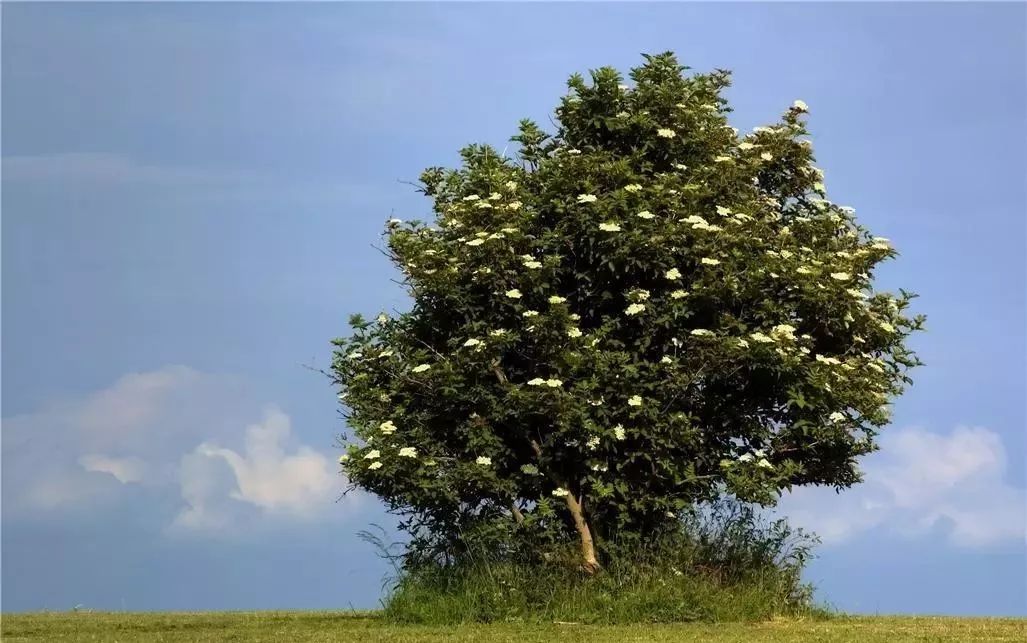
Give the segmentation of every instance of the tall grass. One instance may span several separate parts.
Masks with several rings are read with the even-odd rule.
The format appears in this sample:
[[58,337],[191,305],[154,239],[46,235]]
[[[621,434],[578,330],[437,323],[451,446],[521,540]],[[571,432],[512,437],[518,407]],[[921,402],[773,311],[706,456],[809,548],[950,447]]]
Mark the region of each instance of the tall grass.
[[544,553],[543,557],[526,558],[495,554],[496,549],[476,547],[454,561],[398,569],[384,599],[384,617],[397,623],[448,624],[467,622],[528,622],[623,623],[755,621],[782,614],[820,616],[826,613],[812,604],[812,588],[801,582],[800,574],[816,540],[782,522],[765,522],[757,512],[744,505],[724,502],[702,508],[681,522],[681,530],[644,545],[604,543],[604,569],[591,577],[576,567],[574,547]]

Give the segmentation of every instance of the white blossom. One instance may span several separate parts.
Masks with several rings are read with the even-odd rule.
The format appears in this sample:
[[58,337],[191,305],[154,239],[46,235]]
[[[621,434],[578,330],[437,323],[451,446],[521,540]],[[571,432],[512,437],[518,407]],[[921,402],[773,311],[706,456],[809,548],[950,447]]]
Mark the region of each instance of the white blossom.
[[794,334],[796,329],[795,327],[787,324],[781,324],[774,327],[771,331],[771,335],[788,338],[794,338]]
[[475,201],[476,201],[480,200],[480,196],[476,194],[465,196],[462,200],[466,202]]
[[674,130],[667,128],[659,128],[657,131],[657,136],[665,138],[673,138],[676,136],[676,132]]
[[484,243],[484,239],[480,238],[476,238],[465,242],[467,246],[478,246],[483,244]]
[[558,295],[553,295],[548,298],[548,302],[551,304],[558,304],[566,302],[566,298]]
[[599,436],[593,435],[587,440],[586,445],[590,450],[596,450],[600,444],[600,440]]
[[599,230],[607,232],[617,232],[621,231],[621,227],[617,223],[609,222],[603,222],[599,224]]
[[773,159],[773,155],[768,152],[764,152],[760,154],[760,158],[765,161],[770,161]]
[[846,416],[842,413],[837,411],[830,414],[829,420],[833,422],[839,422],[845,420]]
[[545,384],[546,380],[537,377],[527,382],[528,386],[541,386]]
[[661,358],[660,362],[663,364],[669,364],[673,363],[673,362],[672,358],[666,355],[665,355]]
[[369,470],[376,470],[382,468],[383,464],[381,461],[373,461],[368,467]]
[[671,280],[675,280],[680,279],[682,275],[681,275],[680,271],[676,268],[672,268],[665,273],[665,278]]
[[637,213],[636,216],[646,220],[652,219],[656,216],[646,209]]
[[569,491],[561,487],[561,488],[554,489],[551,493],[554,497],[565,497],[569,495]]
[[761,332],[755,332],[750,334],[751,340],[761,343],[773,343],[775,339]]
[[563,383],[561,380],[553,378],[554,379],[549,379],[545,381],[545,385],[551,388],[556,388],[561,387]]
[[626,433],[624,427],[619,424],[614,427],[614,436],[616,440],[621,441],[626,438]]
[[590,194],[580,194],[577,198],[577,203],[592,203],[597,201],[597,196]]
[[841,281],[849,280],[852,276],[846,272],[835,272],[830,274],[831,278]]
[[633,395],[635,396],[630,397],[627,402],[629,406],[641,406],[643,402],[641,396],[637,395]]
[[678,289],[670,293],[671,299],[680,299],[685,297],[688,295],[687,291]]
[[643,189],[641,185],[637,184],[629,184],[623,188],[625,191],[633,193],[641,191]]
[[350,455],[348,454],[342,454],[339,458],[338,462],[340,463],[338,464],[342,464],[346,462],[350,459]]
[[379,429],[383,435],[390,435],[396,432],[397,428],[392,420],[388,420],[379,424]]
[[804,101],[800,100],[795,100],[792,105],[792,109],[802,113],[808,112],[808,106]]
[[707,329],[696,328],[690,331],[690,334],[694,336],[705,337],[710,336],[714,336],[715,333]]
[[539,314],[538,311],[531,310],[527,310],[522,313],[522,317],[529,318],[537,316]]
[[582,331],[578,328],[574,327],[567,330],[567,336],[571,338],[577,338],[582,336]]
[[522,297],[522,293],[517,289],[512,289],[505,292],[506,297],[514,299],[518,299]]
[[431,369],[431,364],[421,364],[412,368],[412,372],[419,373],[427,371]]
[[417,451],[415,447],[404,447],[399,450],[398,455],[401,457],[417,458]]
[[645,306],[640,303],[632,303],[625,309],[624,313],[630,316],[640,313],[645,310]]
[[476,459],[476,464],[484,466],[491,466],[492,462],[491,458],[486,456],[478,456]]
[[717,259],[705,257],[701,259],[701,263],[705,265],[719,265],[721,262]]
[[363,459],[368,460],[372,460],[380,458],[380,450],[374,449],[367,452],[363,457]]

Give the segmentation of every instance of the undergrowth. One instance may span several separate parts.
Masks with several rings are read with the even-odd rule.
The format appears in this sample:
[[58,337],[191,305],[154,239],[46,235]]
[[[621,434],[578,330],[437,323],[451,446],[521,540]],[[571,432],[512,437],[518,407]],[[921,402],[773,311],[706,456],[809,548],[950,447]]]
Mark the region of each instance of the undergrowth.
[[440,562],[409,564],[410,556],[392,556],[379,538],[364,534],[395,562],[397,572],[385,588],[384,617],[394,622],[438,625],[471,622],[564,622],[600,624],[749,621],[764,620],[778,615],[824,617],[828,613],[812,602],[812,588],[801,581],[801,573],[816,539],[779,521],[766,523],[757,511],[737,503],[717,503],[682,519],[680,531],[647,543],[603,543],[604,569],[595,575],[587,575],[571,561],[577,560],[573,548],[537,552],[539,556],[496,554],[501,548],[471,545],[463,555]]

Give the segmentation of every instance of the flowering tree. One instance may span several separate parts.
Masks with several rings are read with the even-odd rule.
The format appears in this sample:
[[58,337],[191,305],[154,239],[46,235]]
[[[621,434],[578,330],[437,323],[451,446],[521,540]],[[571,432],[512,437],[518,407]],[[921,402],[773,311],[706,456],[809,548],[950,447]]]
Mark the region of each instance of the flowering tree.
[[575,74],[557,111],[558,127],[552,136],[528,120],[520,123],[516,161],[480,144],[464,148],[460,170],[430,168],[422,174],[423,193],[433,199],[438,228],[390,219],[386,234],[390,257],[402,269],[413,304],[409,312],[368,322],[355,315],[352,336],[338,340],[332,371],[355,436],[340,461],[352,484],[381,496],[393,509],[423,516],[469,514],[525,527],[557,524],[580,543],[582,566],[597,570],[596,540],[631,535],[644,538],[674,524],[676,513],[725,493],[765,505],[794,485],[850,486],[860,480],[856,459],[876,449],[875,436],[888,421],[888,400],[900,394],[917,359],[904,345],[908,336],[924,319],[905,315],[911,294],[873,291],[873,267],[896,254],[886,239],[872,236],[856,222],[853,210],[828,201],[803,122],[808,106],[796,100],[777,123],[742,136],[726,122],[728,73],[687,75],[671,53],[649,56],[631,74],[631,87],[610,67],[593,71],[591,85]]

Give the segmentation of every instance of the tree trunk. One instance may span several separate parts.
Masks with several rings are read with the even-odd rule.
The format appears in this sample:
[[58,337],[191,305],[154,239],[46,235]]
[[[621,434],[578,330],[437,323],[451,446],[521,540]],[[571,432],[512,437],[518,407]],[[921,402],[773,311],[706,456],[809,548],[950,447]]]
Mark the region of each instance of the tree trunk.
[[511,511],[516,523],[519,525],[523,524],[525,520],[523,514],[518,507],[516,503],[511,503]]
[[582,567],[590,575],[599,571],[600,566],[596,558],[593,538],[588,524],[584,517],[581,506],[573,494],[569,493],[565,497],[567,505],[572,516],[580,539],[582,558]]

